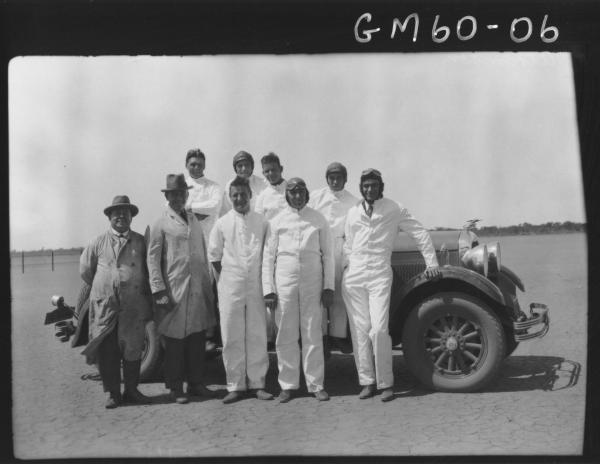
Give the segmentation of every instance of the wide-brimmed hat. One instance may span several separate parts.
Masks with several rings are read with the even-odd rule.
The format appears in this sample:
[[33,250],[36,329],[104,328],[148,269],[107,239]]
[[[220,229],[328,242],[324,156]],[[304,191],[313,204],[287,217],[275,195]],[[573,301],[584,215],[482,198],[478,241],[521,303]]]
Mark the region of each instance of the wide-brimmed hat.
[[246,160],[250,162],[252,167],[254,167],[254,160],[251,154],[247,152],[242,150],[237,153],[233,158],[233,164],[234,170],[237,163],[243,160]]
[[103,213],[107,216],[109,216],[111,211],[116,208],[125,206],[130,208],[132,217],[136,216],[139,211],[138,207],[131,203],[127,195],[118,195],[114,197],[112,204],[105,208]]
[[184,191],[193,188],[193,186],[188,186],[186,182],[183,174],[168,174],[166,177],[166,188],[161,190],[162,192],[175,191]]

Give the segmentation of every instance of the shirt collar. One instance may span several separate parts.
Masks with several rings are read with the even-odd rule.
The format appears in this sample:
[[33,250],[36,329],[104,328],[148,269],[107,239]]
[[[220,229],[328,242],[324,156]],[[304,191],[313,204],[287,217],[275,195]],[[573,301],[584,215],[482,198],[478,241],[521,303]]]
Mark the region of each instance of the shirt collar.
[[250,213],[251,209],[250,209],[245,213],[243,214],[238,212],[233,208],[232,207],[233,214],[241,218],[247,218],[249,213]]
[[127,230],[126,232],[121,233],[117,231],[113,228],[111,227],[110,229],[113,235],[118,236],[116,237],[122,236],[126,238],[130,237],[129,236],[129,232],[131,231]]
[[188,174],[186,177],[186,183],[189,185],[194,184],[192,183],[198,184],[202,184],[206,183],[206,178],[204,175],[198,178],[196,178],[190,177],[192,176]]
[[[166,206],[167,212],[168,214],[173,217],[178,219],[180,222],[185,223],[184,219],[182,218],[181,214],[179,214],[168,205]],[[187,211],[186,214],[187,216]]]
[[268,186],[278,192],[284,192],[285,194],[285,190],[287,186],[287,182],[284,178],[279,184],[275,185],[268,183]]
[[346,192],[345,189],[342,189],[338,191],[334,191],[330,188],[329,187],[329,192],[337,198],[339,198],[345,195]]
[[307,205],[306,205],[299,210],[295,208],[288,204],[288,210],[294,213],[298,214],[302,214],[306,211]]

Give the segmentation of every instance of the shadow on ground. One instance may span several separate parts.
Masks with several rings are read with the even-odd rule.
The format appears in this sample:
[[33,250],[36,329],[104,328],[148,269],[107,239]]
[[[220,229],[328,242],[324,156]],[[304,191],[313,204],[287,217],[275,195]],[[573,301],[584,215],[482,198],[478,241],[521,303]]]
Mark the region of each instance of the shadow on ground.
[[546,391],[556,391],[573,387],[578,383],[581,371],[581,365],[577,362],[558,357],[548,356],[511,356],[504,361],[497,379],[486,391],[503,392],[541,390]]
[[[511,392],[541,390],[546,391],[556,391],[574,387],[578,383],[581,372],[581,365],[577,362],[554,356],[511,356],[505,360],[497,377],[483,392]],[[334,351],[325,366],[325,388],[331,396],[354,396],[360,392],[353,355]],[[394,390],[396,397],[410,397],[427,395],[433,392],[420,385],[408,370],[403,357],[400,353],[395,352],[393,358],[394,377],[395,381]],[[222,395],[226,394],[226,383],[222,357],[218,356],[206,361],[205,368],[206,384],[219,391]],[[266,389],[275,395],[279,394],[280,388],[277,381],[277,358],[275,353],[269,352],[269,367],[266,378]],[[299,391],[296,396],[308,396],[303,375],[301,374]],[[81,380],[101,380],[96,371],[81,375]],[[150,382],[163,382],[158,377]],[[165,396],[164,401],[169,401]]]

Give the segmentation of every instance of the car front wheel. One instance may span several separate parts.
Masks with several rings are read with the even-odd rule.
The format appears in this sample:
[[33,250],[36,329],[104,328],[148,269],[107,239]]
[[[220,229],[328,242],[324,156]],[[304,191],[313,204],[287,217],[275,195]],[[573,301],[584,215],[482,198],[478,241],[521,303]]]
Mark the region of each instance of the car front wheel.
[[410,371],[418,380],[431,389],[448,392],[468,392],[480,390],[497,375],[505,352],[505,339],[502,325],[491,309],[482,301],[470,295],[459,293],[439,293],[427,298],[412,309],[404,326],[402,343],[405,360]]

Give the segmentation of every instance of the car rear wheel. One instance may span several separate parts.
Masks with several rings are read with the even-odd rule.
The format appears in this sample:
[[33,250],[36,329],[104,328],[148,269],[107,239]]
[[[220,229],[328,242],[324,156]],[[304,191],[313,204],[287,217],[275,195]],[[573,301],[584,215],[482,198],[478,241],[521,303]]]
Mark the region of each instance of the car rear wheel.
[[154,379],[158,377],[162,366],[163,354],[163,350],[160,341],[160,337],[156,329],[155,322],[151,320],[146,323],[145,330],[145,337],[140,369],[140,381],[146,381]]
[[504,332],[501,323],[491,309],[482,301],[467,294],[455,293],[440,293],[427,298],[412,309],[404,326],[403,333],[403,350],[408,369],[426,386],[435,390],[450,392],[468,392],[480,390],[496,376],[504,358],[505,348]]

